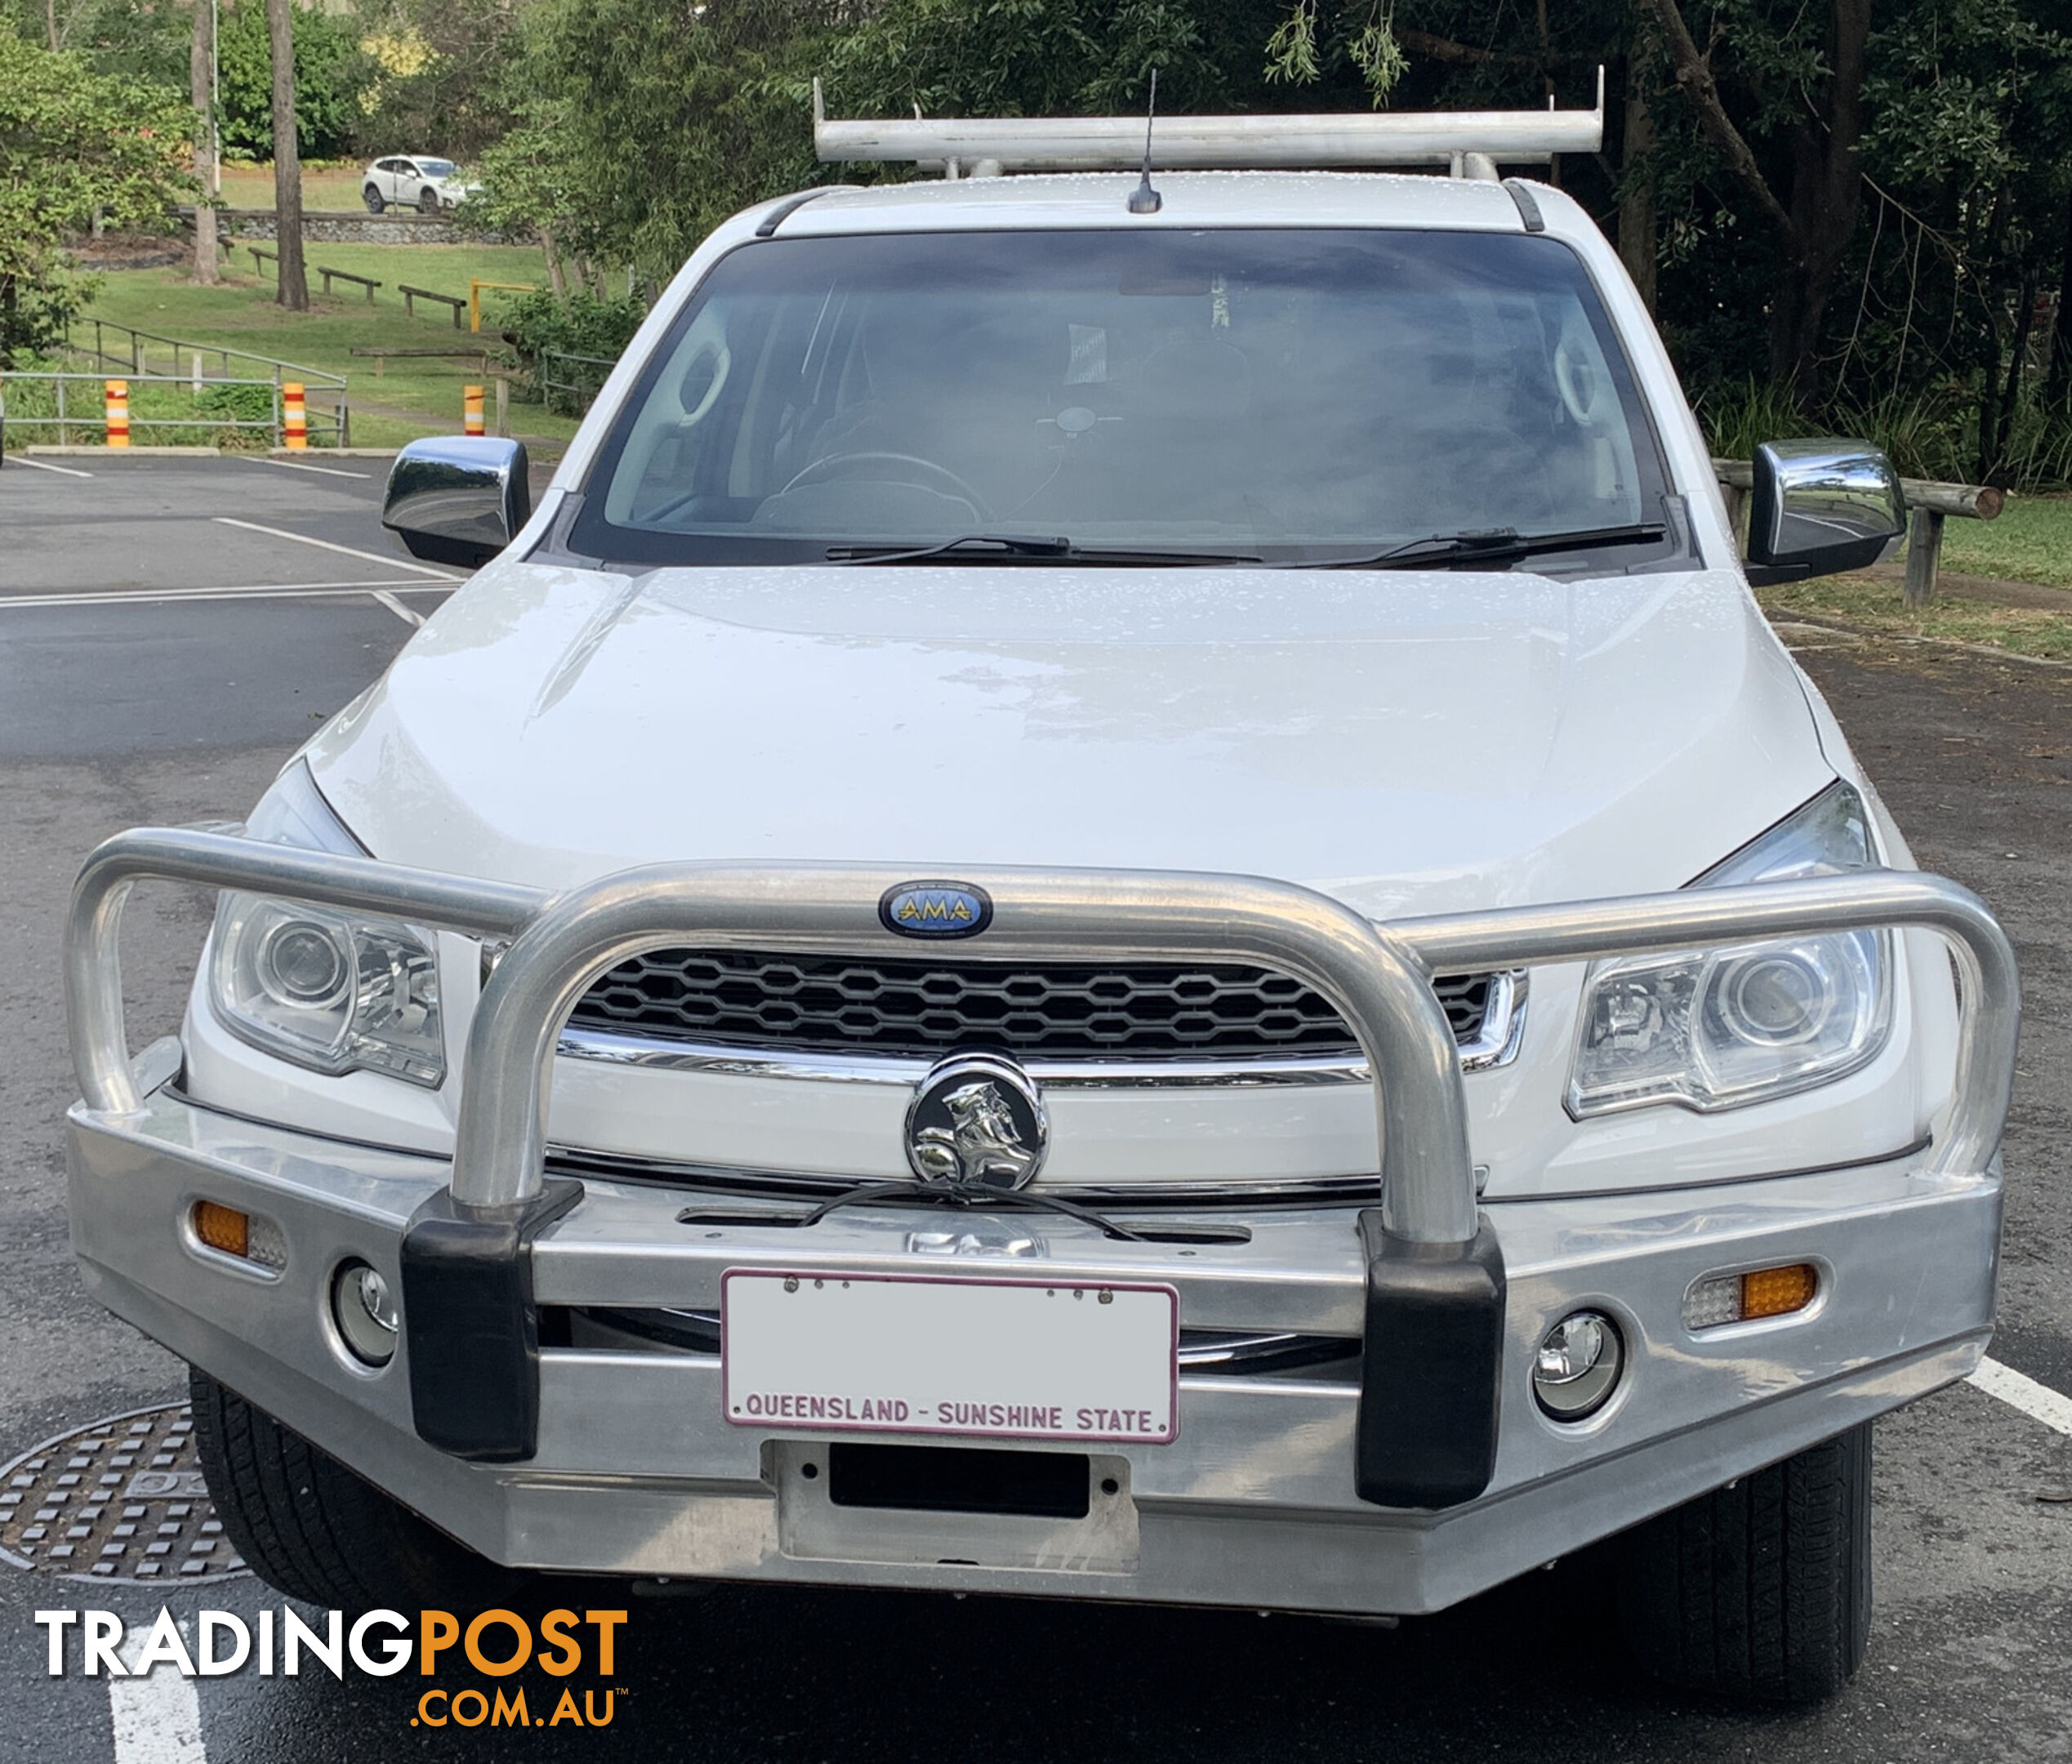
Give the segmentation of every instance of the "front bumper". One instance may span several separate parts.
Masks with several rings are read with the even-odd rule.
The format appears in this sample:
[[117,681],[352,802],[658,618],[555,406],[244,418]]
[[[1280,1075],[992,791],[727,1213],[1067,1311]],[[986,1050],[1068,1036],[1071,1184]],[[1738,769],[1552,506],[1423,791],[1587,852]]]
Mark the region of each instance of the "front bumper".
[[[546,1347],[538,1352],[537,1446],[524,1463],[472,1463],[425,1442],[413,1421],[408,1352],[372,1374],[345,1353],[328,1318],[329,1277],[342,1258],[362,1257],[397,1283],[405,1228],[452,1178],[443,1160],[362,1148],[216,1114],[159,1087],[131,1114],[73,1109],[70,1137],[73,1237],[91,1290],[105,1304],[486,1556],[543,1570],[940,1588],[1400,1615],[1437,1610],[1961,1377],[1976,1365],[1991,1329],[2002,1199],[1999,1174],[1934,1174],[1911,1160],[1811,1175],[1640,1195],[1491,1205],[1485,1210],[1506,1269],[1494,1470],[1486,1493],[1441,1512],[1377,1508],[1355,1488],[1361,1386],[1346,1375],[1184,1376],[1174,1444],[1092,1447],[1094,1479],[1116,1485],[1081,1521],[835,1507],[822,1479],[801,1474],[828,1435],[808,1428],[742,1429],[722,1419],[718,1359],[698,1353]],[[541,1307],[715,1307],[724,1269],[773,1266],[834,1273],[930,1271],[1169,1283],[1179,1291],[1183,1326],[1361,1337],[1368,1258],[1351,1209],[1254,1217],[1248,1245],[1117,1243],[1066,1218],[1034,1220],[1035,1258],[941,1259],[910,1245],[934,1217],[900,1206],[840,1213],[810,1228],[681,1223],[681,1192],[593,1182],[574,1207],[539,1229],[529,1253],[533,1299]],[[1632,1356],[1617,1396],[1590,1421],[1563,1428],[1542,1416],[1530,1391],[1533,1351],[1552,1322],[1586,1304],[1617,1319]],[[1820,1298],[1794,1318],[1691,1334],[1680,1319],[1690,1283],[1719,1269],[1799,1259],[1821,1267]],[[200,1198],[238,1208],[279,1227],[286,1266],[267,1279],[197,1245],[185,1222]]]
[[[1176,1441],[1089,1452],[1086,1516],[1063,1520],[836,1503],[821,1432],[727,1423],[714,1354],[540,1344],[595,1338],[541,1325],[571,1310],[714,1307],[729,1267],[833,1274],[947,1271],[917,1256],[912,1209],[853,1207],[809,1227],[686,1218],[682,1190],[587,1180],[579,1197],[545,1184],[545,1078],[568,1011],[595,977],[629,954],[679,943],[824,951],[893,947],[875,903],[905,880],[889,869],[671,865],[608,877],[560,896],[197,832],[143,829],[108,841],[82,869],[67,930],[66,995],[83,1101],[71,1113],[73,1232],[90,1287],[107,1305],[487,1557],[538,1569],[898,1585],[1372,1613],[1436,1610],[1961,1377],[1978,1361],[1992,1323],[2002,1199],[1997,1155],[2012,1080],[2019,993],[2007,939],[1976,898],[1942,880],[1887,871],[1373,925],[1323,895],[1257,879],[1114,871],[977,871],[996,907],[978,956],[1254,961],[1317,987],[1354,1030],[1370,1070],[1381,1165],[1375,1208],[1251,1214],[1245,1242],[1120,1242],[1080,1222],[1044,1218],[1023,1254],[972,1272],[1173,1287],[1183,1330],[1291,1331],[1345,1341],[1357,1373],[1183,1378]],[[1428,976],[1889,924],[1936,930],[1953,951],[1963,1003],[1953,1099],[1921,1158],[1703,1187],[1477,1205],[1457,1052]],[[277,894],[511,939],[470,1019],[452,1160],[374,1150],[213,1113],[167,1090],[177,1047],[128,1057],[117,951],[123,899],[145,876]],[[1566,1428],[1543,1417],[1530,1387],[1534,1352],[1551,1324],[1584,1306],[1611,1315],[1626,1342],[1629,1371],[1598,1414]],[[1793,1317],[1693,1334],[1681,1325],[1683,1296],[1698,1278],[1787,1261],[1821,1270],[1816,1302]],[[333,1335],[328,1293],[346,1258],[368,1262],[403,1294],[403,1343],[386,1368],[370,1372]],[[203,1199],[270,1220],[283,1251],[271,1272],[207,1250],[187,1225]]]

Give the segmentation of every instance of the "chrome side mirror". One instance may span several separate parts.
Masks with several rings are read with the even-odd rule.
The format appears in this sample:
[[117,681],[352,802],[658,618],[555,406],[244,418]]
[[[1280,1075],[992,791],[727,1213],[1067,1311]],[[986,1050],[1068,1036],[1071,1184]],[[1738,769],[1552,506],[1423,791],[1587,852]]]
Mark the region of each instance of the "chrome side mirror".
[[1757,448],[1753,464],[1747,555],[1751,583],[1765,586],[1868,567],[1905,529],[1905,498],[1899,477],[1885,456],[1865,441],[1816,438],[1767,443]]
[[443,437],[411,441],[403,448],[392,466],[385,494],[382,523],[399,536],[413,556],[434,561],[476,568],[497,555],[524,525],[531,514],[528,456],[523,443],[503,438]]

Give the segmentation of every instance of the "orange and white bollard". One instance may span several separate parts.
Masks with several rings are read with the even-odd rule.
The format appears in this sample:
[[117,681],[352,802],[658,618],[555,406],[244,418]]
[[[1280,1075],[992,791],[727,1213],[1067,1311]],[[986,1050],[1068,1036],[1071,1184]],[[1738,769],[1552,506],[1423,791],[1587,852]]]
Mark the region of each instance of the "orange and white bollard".
[[125,380],[110,379],[105,381],[105,444],[111,448],[127,448],[130,445],[130,420],[128,403],[128,384]]
[[282,385],[283,439],[286,448],[292,450],[304,450],[308,447],[305,390],[302,383],[284,382]]
[[469,385],[464,387],[464,434],[468,436],[479,437],[485,435],[484,408],[484,388],[479,385]]

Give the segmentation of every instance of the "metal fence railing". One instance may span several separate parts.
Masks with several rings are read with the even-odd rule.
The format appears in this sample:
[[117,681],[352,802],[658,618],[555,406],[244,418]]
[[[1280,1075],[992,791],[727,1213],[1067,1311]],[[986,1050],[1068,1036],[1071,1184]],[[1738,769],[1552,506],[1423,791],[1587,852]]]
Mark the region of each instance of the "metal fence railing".
[[538,354],[533,382],[547,408],[559,414],[580,416],[586,413],[617,360],[544,350]]
[[[163,445],[220,444],[225,437],[249,434],[276,448],[284,443],[286,412],[280,381],[267,379],[139,372],[122,376],[127,392],[122,430]],[[109,378],[98,372],[38,370],[0,374],[0,439],[17,441],[25,432],[61,447],[100,442],[109,433]],[[341,389],[335,411],[309,411],[308,434],[317,445],[345,446],[346,415]]]
[[231,347],[167,336],[96,318],[81,318],[68,327],[66,353],[101,368],[118,369],[133,384],[186,382],[199,397],[208,386],[260,382],[274,387],[273,424],[278,444],[283,407],[278,389],[283,384],[301,384],[309,408],[309,433],[313,442],[341,447],[350,445],[350,417],[346,376]]

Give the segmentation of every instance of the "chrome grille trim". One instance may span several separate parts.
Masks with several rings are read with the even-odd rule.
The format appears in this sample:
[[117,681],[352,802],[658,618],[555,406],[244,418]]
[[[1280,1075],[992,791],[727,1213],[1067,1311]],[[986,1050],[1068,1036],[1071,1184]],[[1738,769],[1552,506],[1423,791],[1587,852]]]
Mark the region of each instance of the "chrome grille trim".
[[[878,1085],[911,1089],[925,1078],[935,1062],[925,1058],[804,1051],[777,1052],[573,1027],[564,1027],[556,1048],[559,1057],[636,1069],[777,1080]],[[1372,1078],[1366,1060],[1329,1054],[1279,1058],[1085,1060],[1018,1059],[1017,1064],[1046,1089],[1250,1089],[1366,1085]],[[1477,1072],[1507,1065],[1515,1059],[1522,1043],[1528,985],[1526,970],[1494,973],[1480,1033],[1459,1045],[1462,1070]]]

